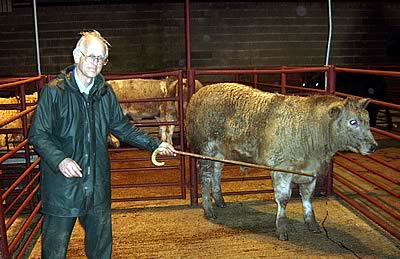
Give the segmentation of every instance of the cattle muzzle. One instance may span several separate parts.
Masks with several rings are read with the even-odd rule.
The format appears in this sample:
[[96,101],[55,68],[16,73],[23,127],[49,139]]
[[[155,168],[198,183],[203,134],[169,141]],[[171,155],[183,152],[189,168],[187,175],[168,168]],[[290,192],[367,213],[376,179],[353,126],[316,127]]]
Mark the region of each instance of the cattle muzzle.
[[368,153],[373,153],[377,151],[378,147],[378,145],[374,143],[370,145]]

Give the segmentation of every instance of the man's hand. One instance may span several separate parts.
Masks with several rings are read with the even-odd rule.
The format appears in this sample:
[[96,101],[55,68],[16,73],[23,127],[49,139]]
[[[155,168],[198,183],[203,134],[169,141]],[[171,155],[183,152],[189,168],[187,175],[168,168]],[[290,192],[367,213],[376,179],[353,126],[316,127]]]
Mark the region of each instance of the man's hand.
[[159,146],[158,148],[159,150],[159,154],[163,155],[172,156],[176,156],[175,151],[176,151],[172,145],[166,142],[162,142]]
[[77,177],[82,177],[82,172],[81,174],[82,169],[80,167],[75,161],[70,158],[65,158],[58,166],[59,169],[64,176],[68,178]]

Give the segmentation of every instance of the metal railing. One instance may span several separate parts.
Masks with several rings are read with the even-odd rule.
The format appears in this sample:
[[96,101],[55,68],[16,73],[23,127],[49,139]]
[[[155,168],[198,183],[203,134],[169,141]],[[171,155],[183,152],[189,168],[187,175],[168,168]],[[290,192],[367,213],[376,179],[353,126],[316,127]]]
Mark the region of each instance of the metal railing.
[[[27,137],[29,124],[29,119],[30,115],[35,108],[35,103],[26,103],[26,91],[27,87],[33,84],[37,87],[45,82],[46,77],[34,77],[14,81],[14,82],[0,85],[0,91],[5,90],[11,92],[15,90],[17,94],[13,97],[17,102],[7,105],[1,105],[8,111],[14,110],[11,116],[3,117],[0,122],[1,136],[8,135],[18,135],[22,136],[22,141],[15,146],[10,148],[11,143],[5,142],[8,147],[2,147],[0,161],[0,193],[1,197],[0,206],[0,250],[1,258],[22,258],[32,243],[36,241],[42,221],[42,217],[39,213],[41,205],[38,194],[40,184],[39,179],[40,173],[38,167],[40,159],[35,156],[28,143]],[[17,122],[13,128],[5,127],[13,122]]]

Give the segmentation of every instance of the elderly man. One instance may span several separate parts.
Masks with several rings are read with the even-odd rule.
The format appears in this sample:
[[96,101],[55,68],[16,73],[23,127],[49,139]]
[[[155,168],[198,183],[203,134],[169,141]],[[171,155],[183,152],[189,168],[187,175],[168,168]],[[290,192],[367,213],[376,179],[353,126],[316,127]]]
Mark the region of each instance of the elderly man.
[[110,86],[105,81],[100,72],[107,63],[109,43],[96,31],[82,32],[73,53],[75,64],[68,67],[55,79],[43,88],[29,135],[29,140],[41,157],[41,197],[43,205],[42,210],[44,217],[42,232],[42,258],[66,258],[67,249],[71,234],[77,218],[85,230],[85,247],[88,258],[111,258],[112,250],[111,203],[111,183],[110,164],[107,147],[107,136],[111,133],[123,141],[134,146],[152,151],[159,147],[161,155],[174,155],[174,148],[166,142],[162,142],[131,125],[122,112],[116,97]]

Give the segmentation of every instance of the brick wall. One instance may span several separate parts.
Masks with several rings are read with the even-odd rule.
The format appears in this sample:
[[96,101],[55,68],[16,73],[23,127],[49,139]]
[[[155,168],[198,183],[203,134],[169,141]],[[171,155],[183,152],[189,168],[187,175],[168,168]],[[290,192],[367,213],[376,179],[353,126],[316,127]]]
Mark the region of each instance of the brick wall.
[[[192,25],[192,68],[243,68],[304,65],[324,65],[328,28],[327,1],[194,1],[191,5]],[[54,6],[50,4],[41,5],[39,0],[38,13],[41,65],[43,75],[55,73],[72,62],[72,50],[78,39],[80,31],[93,28],[99,30],[113,46],[110,52],[110,65],[103,72],[137,72],[185,68],[185,42],[184,1],[144,1],[131,3],[109,4],[84,5]],[[382,65],[397,64],[400,57],[400,4],[396,1],[333,1],[333,33],[330,63],[338,65]],[[32,6],[14,6],[11,13],[0,13],[0,76],[17,75],[36,75],[36,63],[32,10]]]

